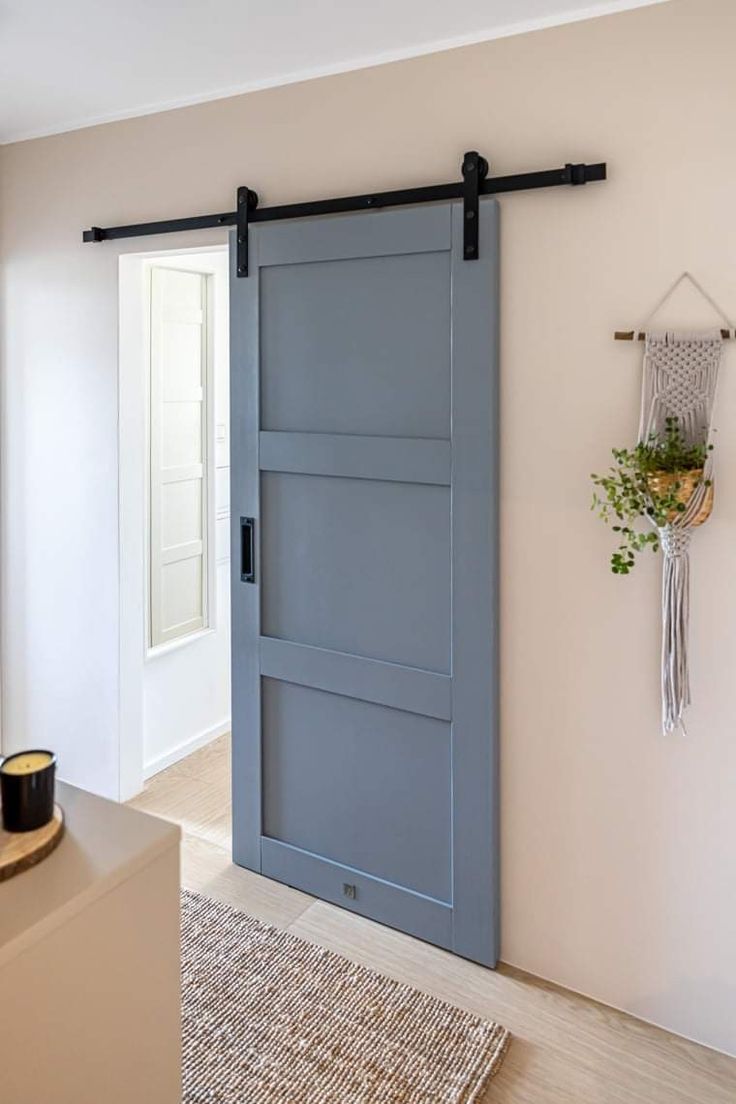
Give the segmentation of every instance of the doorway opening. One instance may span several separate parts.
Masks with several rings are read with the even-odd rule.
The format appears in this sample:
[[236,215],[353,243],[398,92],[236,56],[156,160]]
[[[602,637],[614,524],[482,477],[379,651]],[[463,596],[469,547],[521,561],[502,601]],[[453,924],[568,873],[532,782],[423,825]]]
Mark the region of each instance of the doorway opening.
[[120,671],[120,799],[180,822],[186,829],[230,850],[230,584],[229,353],[228,252],[225,244],[194,249],[130,254],[120,257],[119,378]]
[[[123,619],[123,719],[142,733],[137,779],[153,774],[137,806],[178,821],[196,841],[196,866],[235,865],[491,966],[498,955],[497,812],[497,459],[498,207],[491,199],[478,206],[480,255],[469,265],[464,256],[464,209],[459,203],[254,226],[248,278],[231,280],[230,357],[232,664],[232,803],[224,771],[202,780],[210,729],[182,738],[183,716],[172,744],[163,750],[152,743],[147,670],[192,651],[214,631],[206,571],[212,565],[201,502],[213,496],[205,468],[214,398],[207,389],[207,274],[200,252],[186,268],[179,253],[168,268],[149,255],[130,262],[134,325],[122,318],[134,366],[121,362],[121,532],[123,536]],[[199,663],[172,681],[177,710],[203,677]],[[161,489],[187,487],[167,524]],[[173,581],[154,575],[171,564],[177,568]],[[231,232],[230,255],[237,272],[237,249]],[[137,563],[138,579],[125,576]]]

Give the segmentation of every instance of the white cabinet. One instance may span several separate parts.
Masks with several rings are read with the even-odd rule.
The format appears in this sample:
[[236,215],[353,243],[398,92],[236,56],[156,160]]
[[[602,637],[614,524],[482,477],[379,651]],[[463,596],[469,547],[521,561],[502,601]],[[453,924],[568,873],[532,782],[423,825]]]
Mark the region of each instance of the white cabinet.
[[179,829],[174,825],[59,783],[57,798],[66,813],[66,833],[56,851],[38,866],[0,884],[0,1102],[6,1104],[181,1104],[180,936],[179,931]]

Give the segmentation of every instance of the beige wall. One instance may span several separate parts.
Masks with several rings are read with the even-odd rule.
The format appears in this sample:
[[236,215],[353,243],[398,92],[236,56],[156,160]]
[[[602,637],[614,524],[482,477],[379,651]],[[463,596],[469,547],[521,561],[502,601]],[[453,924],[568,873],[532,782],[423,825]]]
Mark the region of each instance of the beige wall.
[[[736,1053],[736,678],[736,355],[728,351],[718,408],[718,475],[716,515],[694,538],[692,640],[693,705],[687,738],[660,735],[658,697],[659,565],[653,556],[629,580],[612,577],[607,568],[610,538],[589,513],[589,473],[605,464],[610,445],[629,441],[636,428],[640,348],[612,342],[613,328],[634,326],[678,272],[689,267],[736,315],[736,139],[736,6],[728,0],[673,0],[669,4],[424,58],[9,147],[2,151],[6,369],[3,415],[3,649],[6,737],[10,744],[41,742],[60,747],[68,775],[109,793],[117,786],[116,342],[117,246],[81,246],[82,227],[231,209],[236,185],[250,183],[268,203],[454,178],[464,148],[486,152],[496,173],[556,166],[566,160],[608,160],[611,179],[601,186],[503,197],[502,484],[502,713],[503,959]],[[669,321],[708,324],[709,313],[685,300]],[[186,243],[219,240],[200,233]],[[158,243],[122,243],[130,251]]]

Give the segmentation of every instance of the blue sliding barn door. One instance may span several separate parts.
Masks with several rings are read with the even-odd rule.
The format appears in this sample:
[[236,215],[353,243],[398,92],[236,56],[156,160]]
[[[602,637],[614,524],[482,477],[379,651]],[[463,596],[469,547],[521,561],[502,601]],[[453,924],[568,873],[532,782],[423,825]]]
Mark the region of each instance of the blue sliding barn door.
[[233,850],[236,863],[491,966],[497,958],[497,434],[498,212],[495,200],[481,202],[480,260],[463,261],[462,205],[456,203],[252,225],[249,278],[231,278],[233,620]]

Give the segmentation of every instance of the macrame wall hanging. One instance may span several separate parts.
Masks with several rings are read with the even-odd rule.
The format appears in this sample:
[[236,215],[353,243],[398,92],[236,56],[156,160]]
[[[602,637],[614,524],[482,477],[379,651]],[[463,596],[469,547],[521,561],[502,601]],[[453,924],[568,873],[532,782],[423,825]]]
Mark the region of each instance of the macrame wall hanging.
[[[684,444],[706,446],[711,444],[712,419],[723,340],[731,335],[733,324],[697,281],[686,271],[671,286],[643,325],[644,348],[639,443],[660,439],[674,418]],[[688,653],[689,599],[689,550],[693,530],[709,517],[713,496],[712,453],[706,451],[702,476],[693,479],[687,495],[685,509],[662,525],[656,525],[663,557],[662,596],[662,652],[661,657],[662,727],[666,735],[684,727],[684,712],[690,701]],[[649,323],[680,283],[687,279],[717,312],[729,329],[697,332],[649,331]],[[684,484],[691,472],[676,475]]]

